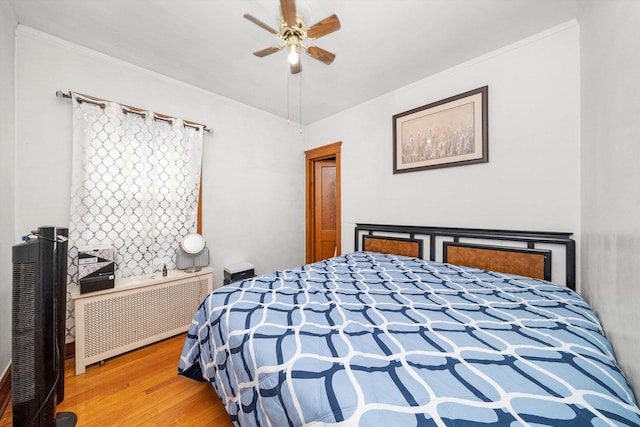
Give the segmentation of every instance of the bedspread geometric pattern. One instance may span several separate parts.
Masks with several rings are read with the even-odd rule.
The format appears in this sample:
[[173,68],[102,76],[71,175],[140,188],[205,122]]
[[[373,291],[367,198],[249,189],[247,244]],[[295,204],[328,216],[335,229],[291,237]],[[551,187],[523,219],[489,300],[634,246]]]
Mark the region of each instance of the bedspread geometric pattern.
[[208,296],[196,314],[186,340],[178,372],[195,379],[211,381],[236,426],[338,425],[343,426],[437,426],[533,425],[571,426],[640,425],[640,413],[629,385],[616,364],[610,344],[604,336],[599,322],[585,301],[570,289],[547,282],[405,257],[367,252],[354,253],[224,286]]

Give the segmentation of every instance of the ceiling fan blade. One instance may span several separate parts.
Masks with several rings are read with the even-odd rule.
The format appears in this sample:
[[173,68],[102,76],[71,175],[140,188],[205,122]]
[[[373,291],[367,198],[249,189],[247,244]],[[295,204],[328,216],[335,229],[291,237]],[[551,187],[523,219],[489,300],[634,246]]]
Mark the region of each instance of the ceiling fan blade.
[[336,31],[340,29],[341,25],[337,15],[334,14],[328,17],[313,25],[308,29],[307,33],[307,37],[312,39],[316,39]]
[[264,29],[272,33],[277,35],[278,32],[274,29],[265,23],[249,14],[244,14],[243,16],[247,19]]
[[336,55],[330,52],[316,46],[309,46],[306,50],[307,54],[316,59],[326,64],[330,64],[335,60]]
[[290,68],[291,74],[295,74],[300,73],[302,69],[301,64],[301,60],[300,60],[295,64],[290,64]]
[[255,56],[262,57],[275,53],[281,50],[283,48],[280,46],[273,46],[268,48],[257,51],[253,53]]
[[297,22],[296,11],[295,0],[280,0],[282,13],[282,16],[286,24],[290,27],[294,27]]

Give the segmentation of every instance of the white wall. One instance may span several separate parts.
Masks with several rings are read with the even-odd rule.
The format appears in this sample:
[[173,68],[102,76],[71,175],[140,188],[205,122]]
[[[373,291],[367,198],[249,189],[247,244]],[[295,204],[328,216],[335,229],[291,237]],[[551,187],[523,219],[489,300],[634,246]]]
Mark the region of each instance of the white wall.
[[[574,232],[579,240],[580,223],[579,62],[579,30],[577,22],[573,21],[450,69],[306,127],[307,149],[342,140],[342,184],[343,252],[353,249],[353,225],[358,222],[369,223],[473,227]],[[392,115],[485,85],[489,86],[489,163],[396,174],[392,174]]]
[[205,135],[203,166],[203,234],[210,248],[214,270],[214,286],[222,285],[224,265],[245,260],[254,263],[259,274],[304,263],[304,143],[296,125],[288,125],[285,120],[247,106],[58,39],[20,25],[17,30],[16,57],[17,92],[16,159],[16,206],[15,233],[22,234],[40,225],[68,226],[69,216],[71,140],[71,102],[54,96],[57,90],[71,90],[203,123],[214,129],[215,135]]
[[15,77],[14,73],[15,55],[15,29],[18,23],[8,3],[0,0],[0,171],[0,200],[2,204],[0,211],[0,379],[4,375],[11,361],[11,307],[12,279],[11,246],[16,243],[14,236],[14,141],[15,115]]
[[619,361],[633,386],[636,396],[640,397],[640,331],[640,204],[640,55],[640,2],[633,0],[618,0],[606,2],[585,2],[580,4],[582,105],[582,220],[583,294],[593,307],[603,322],[605,330],[615,349]]

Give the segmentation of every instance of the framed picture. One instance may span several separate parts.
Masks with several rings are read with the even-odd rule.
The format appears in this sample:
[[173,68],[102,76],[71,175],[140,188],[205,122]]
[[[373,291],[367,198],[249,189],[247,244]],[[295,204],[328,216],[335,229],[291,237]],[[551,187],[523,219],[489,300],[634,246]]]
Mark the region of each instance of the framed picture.
[[393,174],[398,173],[429,169],[488,162],[488,85],[458,95],[401,113],[393,116]]

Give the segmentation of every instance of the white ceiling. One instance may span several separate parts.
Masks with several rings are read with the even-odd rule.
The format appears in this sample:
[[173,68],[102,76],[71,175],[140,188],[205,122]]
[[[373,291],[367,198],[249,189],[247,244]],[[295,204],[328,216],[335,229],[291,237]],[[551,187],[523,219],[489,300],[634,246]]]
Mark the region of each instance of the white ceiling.
[[297,0],[297,11],[310,25],[336,12],[343,26],[340,30],[317,40],[313,44],[337,54],[334,63],[328,66],[303,54],[302,74],[290,76],[285,51],[262,58],[255,57],[252,52],[277,44],[279,39],[242,17],[246,12],[277,29],[281,8],[276,0],[9,0],[20,24],[27,26],[283,117],[288,117],[287,90],[290,98],[291,120],[298,121],[298,102],[302,97],[302,123],[311,123],[470,59],[575,18],[578,0]]

